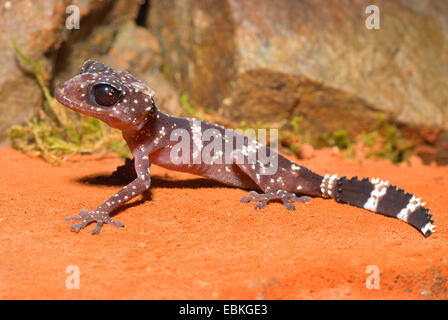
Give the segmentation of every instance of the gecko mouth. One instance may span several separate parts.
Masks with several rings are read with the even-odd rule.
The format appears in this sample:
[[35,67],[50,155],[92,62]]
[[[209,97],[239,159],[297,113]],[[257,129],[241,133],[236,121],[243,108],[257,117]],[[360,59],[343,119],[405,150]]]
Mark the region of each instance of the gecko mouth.
[[55,89],[54,94],[55,97],[58,102],[70,108],[75,108],[77,107],[75,103],[72,100],[68,99],[64,91],[64,84],[58,84]]
[[89,108],[84,103],[73,100],[69,98],[65,92],[65,87],[63,82],[62,84],[58,84],[55,89],[54,95],[57,101],[63,105],[75,111],[86,114],[90,116],[103,116],[104,114],[100,108]]

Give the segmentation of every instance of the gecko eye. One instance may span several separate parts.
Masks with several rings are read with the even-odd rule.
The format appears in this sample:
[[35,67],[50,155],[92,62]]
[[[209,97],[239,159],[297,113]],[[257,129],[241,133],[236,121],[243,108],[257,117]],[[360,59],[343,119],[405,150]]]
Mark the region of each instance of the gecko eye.
[[118,90],[111,86],[106,84],[98,84],[93,87],[93,93],[95,100],[96,103],[101,106],[105,106],[108,107],[113,105],[118,102],[118,101],[120,97],[120,93]]

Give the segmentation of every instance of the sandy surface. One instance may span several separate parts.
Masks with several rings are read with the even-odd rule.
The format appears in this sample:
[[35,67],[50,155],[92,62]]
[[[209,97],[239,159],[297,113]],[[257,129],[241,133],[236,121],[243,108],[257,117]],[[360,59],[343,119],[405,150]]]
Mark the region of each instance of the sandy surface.
[[[297,204],[298,211],[289,212],[279,203],[271,203],[262,211],[254,211],[251,204],[241,204],[238,199],[248,192],[234,188],[226,188],[204,179],[153,166],[153,187],[146,197],[131,202],[114,217],[126,224],[121,230],[107,224],[99,235],[90,235],[93,224],[79,233],[72,232],[63,217],[77,214],[80,208],[93,209],[121,187],[107,178],[122,162],[115,154],[101,159],[97,156],[82,157],[78,162],[66,162],[57,167],[8,148],[0,148],[0,299],[7,299],[266,299],[407,299],[412,298],[447,299],[448,259],[448,167],[424,166],[419,164],[395,166],[383,161],[357,161],[344,159],[328,150],[316,152],[316,156],[300,163],[321,174],[334,171],[340,175],[379,176],[416,194],[428,203],[436,220],[437,232],[427,239],[406,223],[333,201],[316,198],[309,204]],[[365,272],[369,265],[378,266],[380,289],[366,289],[366,279],[371,275]],[[80,271],[79,289],[68,289],[66,284],[72,265]]]

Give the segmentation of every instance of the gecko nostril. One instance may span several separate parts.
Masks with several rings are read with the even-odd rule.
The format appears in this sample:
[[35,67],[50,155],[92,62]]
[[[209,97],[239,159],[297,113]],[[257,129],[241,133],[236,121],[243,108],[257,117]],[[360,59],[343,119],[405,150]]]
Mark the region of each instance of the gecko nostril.
[[120,97],[120,92],[115,88],[109,85],[105,84],[98,84],[93,87],[93,93],[95,100],[96,103],[101,106],[106,106],[108,107],[113,105],[118,102],[118,101]]

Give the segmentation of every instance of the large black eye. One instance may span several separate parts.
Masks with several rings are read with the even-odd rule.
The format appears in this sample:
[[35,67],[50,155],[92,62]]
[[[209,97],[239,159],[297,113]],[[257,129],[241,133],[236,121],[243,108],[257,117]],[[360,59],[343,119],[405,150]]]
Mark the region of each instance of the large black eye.
[[111,86],[106,84],[98,84],[93,87],[93,95],[97,104],[101,106],[111,106],[116,103],[117,103],[120,97],[120,93],[118,90]]

